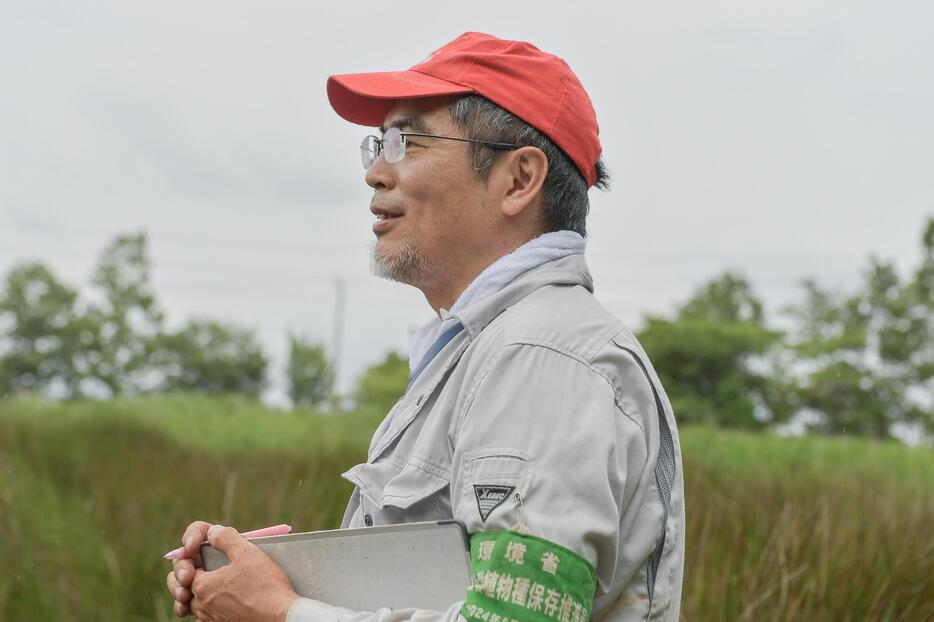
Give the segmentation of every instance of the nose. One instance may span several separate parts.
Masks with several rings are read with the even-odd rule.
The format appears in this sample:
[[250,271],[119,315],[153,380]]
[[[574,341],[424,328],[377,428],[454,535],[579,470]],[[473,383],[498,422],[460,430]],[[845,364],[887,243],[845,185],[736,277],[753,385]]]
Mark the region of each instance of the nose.
[[394,186],[394,167],[389,164],[385,161],[384,154],[380,154],[366,172],[365,177],[365,181],[372,189],[386,189]]

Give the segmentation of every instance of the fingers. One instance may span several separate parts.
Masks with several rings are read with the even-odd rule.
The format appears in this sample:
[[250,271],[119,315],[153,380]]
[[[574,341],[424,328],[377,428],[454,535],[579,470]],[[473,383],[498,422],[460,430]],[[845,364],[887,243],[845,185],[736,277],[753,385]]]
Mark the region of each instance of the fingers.
[[179,584],[174,572],[168,572],[166,582],[168,590],[172,594],[175,601],[173,610],[177,616],[182,617],[188,615],[191,611],[189,603],[192,597],[192,593],[188,588],[184,587]]
[[177,560],[173,563],[173,572],[177,580],[178,584],[186,588],[190,587],[196,568],[192,560],[185,558]]
[[201,543],[208,539],[206,535],[212,524],[203,521],[195,521],[187,527],[182,538],[182,543],[185,549],[186,557],[194,558],[198,556]]
[[183,604],[187,604],[192,597],[192,593],[190,589],[179,584],[175,578],[174,573],[169,573],[167,582],[169,590],[175,600]]
[[194,594],[200,593],[204,596],[203,592],[209,580],[208,572],[199,569],[196,573],[191,585],[191,592]]
[[233,527],[226,527],[219,525],[213,525],[206,534],[211,545],[227,555],[231,562],[235,561],[240,555],[254,546],[245,539]]
[[185,550],[183,558],[173,561],[173,571],[168,573],[166,581],[167,587],[174,600],[174,612],[177,617],[189,616],[192,612],[191,602],[193,597],[191,585],[195,575],[196,568],[201,565],[200,552],[200,546],[207,538],[207,532],[212,525],[204,521],[195,521],[187,527],[182,537],[182,543]]

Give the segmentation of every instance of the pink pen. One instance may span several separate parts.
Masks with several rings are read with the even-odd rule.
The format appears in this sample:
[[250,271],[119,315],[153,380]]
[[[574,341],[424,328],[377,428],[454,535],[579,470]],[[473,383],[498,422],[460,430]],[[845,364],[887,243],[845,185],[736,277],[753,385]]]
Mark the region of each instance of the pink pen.
[[[270,536],[282,535],[290,533],[292,528],[286,524],[281,524],[246,532],[241,534],[245,538],[252,538]],[[182,558],[184,555],[185,547],[180,547],[165,554],[164,559],[174,560]]]

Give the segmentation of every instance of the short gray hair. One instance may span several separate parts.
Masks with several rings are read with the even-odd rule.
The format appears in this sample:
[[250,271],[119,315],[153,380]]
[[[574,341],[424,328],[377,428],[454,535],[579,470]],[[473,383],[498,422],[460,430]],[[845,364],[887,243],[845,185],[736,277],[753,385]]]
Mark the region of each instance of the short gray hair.
[[[565,230],[574,231],[586,237],[586,218],[589,211],[588,187],[584,177],[570,158],[547,136],[508,111],[479,95],[466,95],[454,101],[451,105],[450,112],[455,126],[471,139],[514,143],[523,146],[533,146],[544,152],[548,161],[548,171],[543,188],[542,228],[546,232]],[[494,161],[500,151],[481,144],[471,145],[474,170],[480,179],[487,179]],[[601,156],[595,164],[596,172],[596,187],[602,189],[609,188],[609,174]]]

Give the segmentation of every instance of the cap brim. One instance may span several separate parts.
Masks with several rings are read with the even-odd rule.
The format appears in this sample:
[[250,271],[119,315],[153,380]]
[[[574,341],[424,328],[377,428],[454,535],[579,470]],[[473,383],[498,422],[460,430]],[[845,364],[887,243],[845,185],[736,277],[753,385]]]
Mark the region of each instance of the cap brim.
[[329,76],[327,83],[327,93],[332,108],[342,117],[350,122],[366,126],[377,127],[381,125],[386,115],[396,102],[403,100],[471,93],[474,89],[414,71],[408,71],[347,74]]

